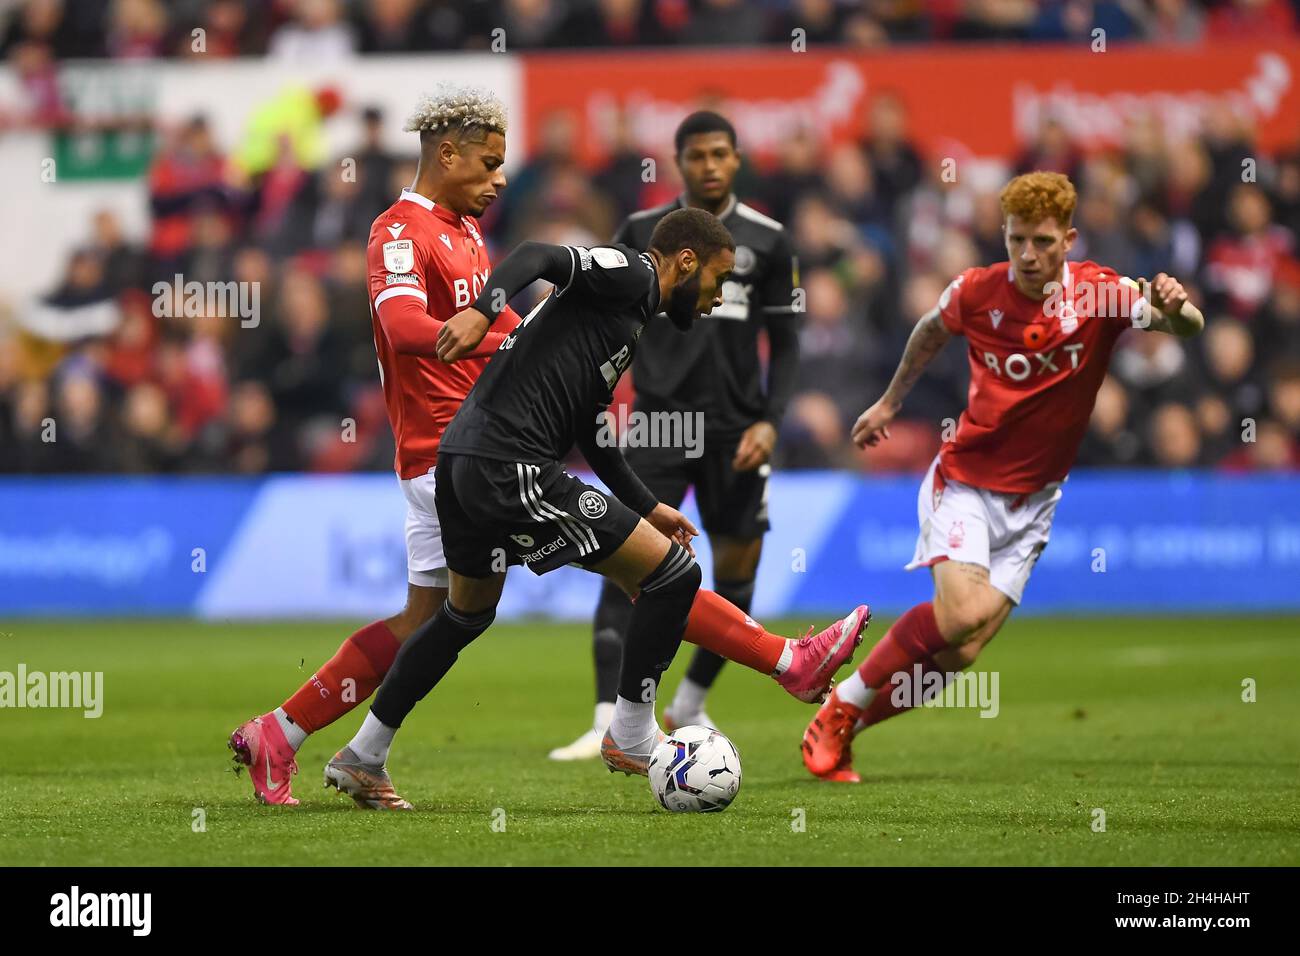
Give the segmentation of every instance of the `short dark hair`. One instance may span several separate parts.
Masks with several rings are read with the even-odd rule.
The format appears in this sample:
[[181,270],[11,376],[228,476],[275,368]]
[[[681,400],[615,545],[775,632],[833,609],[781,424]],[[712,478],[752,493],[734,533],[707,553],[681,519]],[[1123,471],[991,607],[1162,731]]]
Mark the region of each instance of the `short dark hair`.
[[681,122],[676,130],[674,142],[676,155],[680,155],[688,138],[695,135],[717,132],[726,133],[734,149],[737,144],[736,133],[732,124],[723,116],[715,112],[706,110],[692,113]]
[[734,251],[735,244],[728,230],[717,217],[702,209],[689,207],[676,210],[663,217],[656,226],[650,240],[649,247],[662,255],[670,257],[687,248],[694,251],[702,263],[709,262],[722,250]]

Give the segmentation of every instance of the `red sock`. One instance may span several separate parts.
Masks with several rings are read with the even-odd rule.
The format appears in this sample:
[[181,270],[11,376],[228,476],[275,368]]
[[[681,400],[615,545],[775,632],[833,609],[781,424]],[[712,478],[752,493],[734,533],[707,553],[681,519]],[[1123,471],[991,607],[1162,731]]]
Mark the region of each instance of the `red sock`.
[[701,589],[697,593],[689,614],[683,639],[766,675],[772,675],[786,646],[786,639],[768,632],[744,612],[716,593]]
[[910,609],[895,622],[883,638],[875,645],[866,659],[858,668],[858,673],[867,687],[879,690],[887,684],[894,673],[901,671],[910,672],[912,665],[923,662],[934,654],[947,648],[948,644],[939,631],[932,603],[925,602]]
[[[315,733],[350,711],[374,692],[391,666],[401,644],[383,621],[376,621],[360,629],[344,642],[334,656],[318,669],[314,676],[282,704],[285,713],[307,733]],[[345,687],[344,681],[350,679],[354,684]]]
[[[877,692],[859,719],[858,729],[864,729],[912,708],[911,694],[903,704],[895,704],[893,692],[894,686],[891,682]],[[922,676],[943,671],[932,657],[927,657],[922,663]]]

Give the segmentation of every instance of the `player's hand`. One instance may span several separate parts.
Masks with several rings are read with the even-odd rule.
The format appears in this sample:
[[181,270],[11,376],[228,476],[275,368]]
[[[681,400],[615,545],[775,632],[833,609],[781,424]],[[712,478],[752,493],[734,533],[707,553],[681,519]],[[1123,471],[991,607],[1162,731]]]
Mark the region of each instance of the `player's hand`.
[[854,443],[860,448],[877,445],[881,440],[890,438],[888,426],[897,414],[898,408],[882,398],[861,414],[852,428],[851,436]]
[[676,542],[694,556],[695,552],[690,540],[699,534],[698,530],[687,517],[675,509],[663,503],[659,503],[646,517],[647,521],[660,532]]
[[436,347],[438,359],[447,363],[453,362],[470,354],[479,344],[488,331],[490,323],[487,317],[477,309],[470,307],[456,314],[446,322],[439,334]]
[[1186,291],[1180,282],[1166,273],[1162,272],[1157,274],[1151,285],[1151,305],[1164,315],[1171,316],[1180,314],[1188,299]]
[[733,469],[741,472],[754,470],[769,460],[777,440],[777,431],[771,423],[764,421],[753,423],[743,434],[736,449],[732,464]]

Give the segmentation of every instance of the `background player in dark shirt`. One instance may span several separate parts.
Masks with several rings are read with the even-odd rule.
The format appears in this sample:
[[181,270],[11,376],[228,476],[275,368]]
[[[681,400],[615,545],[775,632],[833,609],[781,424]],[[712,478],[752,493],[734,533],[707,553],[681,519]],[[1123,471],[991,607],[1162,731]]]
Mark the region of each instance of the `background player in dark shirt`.
[[[393,791],[385,767],[389,746],[403,719],[453,665],[460,651],[491,626],[508,564],[523,564],[540,574],[571,562],[603,575],[637,598],[622,656],[614,714],[600,749],[609,769],[645,775],[652,750],[662,738],[653,710],[657,685],[684,638],[771,676],[798,700],[820,700],[839,666],[851,656],[871,615],[863,605],[819,633],[794,641],[770,633],[716,593],[700,590],[701,574],[689,546],[696,528],[674,508],[658,501],[628,467],[616,444],[603,439],[602,414],[623,371],[630,365],[642,330],[664,306],[670,320],[684,328],[721,301],[720,286],[735,261],[731,237],[717,218],[699,209],[683,209],[663,218],[644,254],[626,246],[583,248],[527,242],[497,267],[472,307],[451,318],[439,335],[438,354],[446,362],[472,354],[512,295],[539,278],[554,283],[556,288],[506,339],[443,435],[436,473],[436,502],[450,578],[450,594],[440,611],[404,645],[378,692],[360,733],[326,766],[326,780],[334,780],[336,764],[349,767],[348,779],[385,792],[380,807],[408,807]],[[567,474],[561,462],[577,442],[614,496]]]
[[[658,221],[674,210],[692,206],[712,212],[727,228],[736,246],[735,266],[722,291],[723,303],[687,331],[662,321],[648,326],[639,344],[633,368],[634,414],[696,416],[704,425],[695,447],[644,447],[631,442],[625,452],[628,463],[660,501],[679,506],[692,486],[712,550],[715,591],[748,613],[764,534],[768,529],[767,486],[776,433],[795,385],[798,356],[798,328],[793,289],[797,281],[792,245],[782,225],[737,200],[732,187],[741,162],[733,125],[719,114],[701,110],[684,119],[674,135],[677,163],[686,191],[671,203],[631,215],[619,228],[613,241],[645,250]],[[601,736],[613,709],[623,643],[632,610],[625,593],[607,581],[594,616],[593,635],[597,699],[593,729],[549,754],[558,761],[597,757]],[[711,723],[703,703],[725,660],[699,648],[663,717],[666,728]],[[759,345],[762,331],[768,336],[769,358],[765,385]]]

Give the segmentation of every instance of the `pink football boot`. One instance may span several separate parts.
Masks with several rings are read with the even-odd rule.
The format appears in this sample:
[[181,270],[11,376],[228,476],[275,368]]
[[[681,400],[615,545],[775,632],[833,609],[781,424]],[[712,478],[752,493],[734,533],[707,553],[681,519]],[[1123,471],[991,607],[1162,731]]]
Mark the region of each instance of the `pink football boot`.
[[792,642],[793,659],[787,670],[776,679],[791,695],[806,703],[819,703],[824,699],[831,686],[834,673],[852,657],[853,652],[862,641],[863,633],[870,622],[871,614],[869,606],[861,605],[844,618],[813,636],[811,632],[797,642]]
[[289,745],[273,713],[269,713],[252,718],[231,733],[227,746],[234,752],[235,772],[246,766],[253,784],[255,797],[263,804],[296,806],[300,802],[291,795],[291,778],[298,770],[293,749]]

